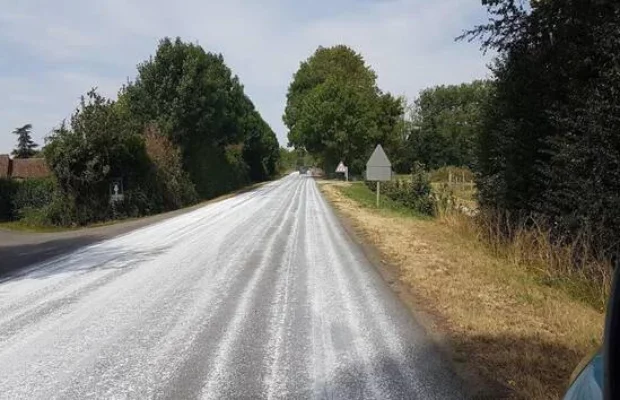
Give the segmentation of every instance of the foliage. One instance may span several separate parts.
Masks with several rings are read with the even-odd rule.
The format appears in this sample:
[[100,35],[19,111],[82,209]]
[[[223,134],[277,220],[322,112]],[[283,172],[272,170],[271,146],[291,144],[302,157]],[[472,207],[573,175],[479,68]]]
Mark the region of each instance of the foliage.
[[423,90],[418,98],[412,111],[412,119],[409,135],[406,142],[410,162],[420,162],[434,169],[448,165],[473,167],[475,160],[474,152],[476,140],[481,130],[481,115],[492,90],[492,84],[486,81],[476,81],[459,85],[439,86]]
[[431,182],[449,182],[451,175],[454,182],[472,182],[474,179],[474,175],[472,171],[468,168],[456,167],[449,166],[447,167],[443,167],[430,171],[429,178]]
[[45,157],[56,178],[64,200],[72,205],[74,218],[73,223],[84,224],[117,216],[110,203],[109,187],[113,179],[123,179],[125,201],[120,207],[120,215],[138,216],[166,209],[155,194],[156,190],[153,180],[153,169],[145,148],[144,139],[124,117],[118,110],[114,102],[105,99],[93,90],[88,93],[88,98],[82,98],[81,105],[72,116],[68,127],[64,122],[47,140],[47,144],[44,150]]
[[180,151],[171,142],[168,137],[162,134],[155,124],[150,124],[146,127],[144,135],[146,152],[154,167],[155,173],[156,186],[160,189],[156,192],[162,197],[161,201],[170,209],[184,207],[197,201],[197,193],[187,174],[182,168],[182,163]]
[[[385,214],[403,217],[426,218],[427,216],[423,215],[399,202],[392,199],[386,196],[382,196],[380,206],[378,210],[376,204],[376,193],[369,189],[368,185],[363,182],[350,182],[345,184],[333,185],[334,189],[340,192],[347,197],[355,201],[360,205],[366,208],[376,209]],[[326,194],[332,191],[328,188],[332,185],[326,184],[323,190]]]
[[279,151],[280,153],[278,165],[278,171],[281,173],[291,172],[291,171],[295,170],[297,163],[297,154],[294,150],[281,147],[280,146]]
[[306,150],[321,163],[326,171],[333,170],[341,160],[349,166],[351,174],[359,174],[364,170],[366,161],[377,144],[381,143],[388,149],[393,148],[399,120],[403,112],[401,100],[381,92],[376,85],[376,75],[365,63],[363,57],[345,45],[328,48],[319,47],[309,59],[302,62],[289,87],[287,95],[287,105],[283,119],[289,130],[289,145]]
[[[255,109],[238,80],[224,63],[222,56],[205,52],[200,46],[167,39],[161,41],[155,56],[138,66],[138,77],[120,90],[118,101],[106,100],[93,90],[84,98],[68,124],[64,123],[48,137],[44,154],[57,182],[57,190],[41,205],[29,207],[27,217],[38,222],[45,220],[56,225],[80,225],[102,220],[127,216],[139,216],[177,208],[236,189],[252,180],[266,180],[275,174],[280,155],[276,135]],[[124,201],[110,203],[110,184],[117,179],[123,180]]]
[[620,227],[620,210],[616,207],[620,200],[620,137],[616,134],[620,128],[620,108],[616,100],[620,87],[620,3],[611,0],[567,1],[543,1],[532,3],[530,8],[514,0],[483,1],[492,17],[490,22],[469,32],[471,38],[481,37],[484,47],[496,50],[499,54],[494,66],[496,91],[485,115],[484,128],[480,140],[479,186],[482,204],[508,213],[518,219],[526,215],[535,215],[550,222],[555,239],[561,242],[569,242],[583,231],[590,232],[593,241],[592,250],[603,256],[619,255],[620,246],[616,233]]
[[243,144],[243,161],[247,164],[248,168],[249,176],[252,181],[263,181],[275,175],[278,168],[278,162],[280,155],[279,145],[276,136],[267,123],[263,120],[258,112],[254,110],[252,105],[252,110],[246,115],[244,128],[245,136]]
[[49,177],[47,178],[29,179],[15,183],[16,188],[13,199],[13,207],[16,214],[20,216],[29,209],[40,209],[51,203],[56,187],[54,179]]
[[23,218],[34,210],[39,210],[44,208],[51,203],[56,191],[56,186],[53,178],[38,178],[20,181],[5,179],[0,179],[0,221],[8,221]]
[[[154,123],[180,149],[184,167],[201,197],[207,198],[235,188],[251,179],[256,180],[266,179],[274,174],[279,155],[277,141],[274,133],[264,121],[244,92],[238,79],[225,64],[221,55],[206,52],[198,45],[183,42],[178,38],[174,41],[166,38],[160,42],[156,55],[138,66],[138,77],[121,90],[119,105],[131,118],[141,124]],[[231,157],[230,146],[243,145],[242,156],[239,160],[236,154]],[[206,159],[208,155],[213,155],[214,159]]]
[[17,182],[9,179],[4,179],[0,178],[0,221],[6,221],[11,220],[14,216],[14,199],[15,193],[17,189]]
[[[410,179],[398,179],[387,182],[381,182],[380,190],[382,194],[393,200],[398,202],[411,209],[425,215],[433,215],[435,211],[435,201],[433,196],[432,189],[428,175],[421,164],[415,164]],[[367,181],[366,183],[369,189],[376,192],[376,182],[371,182]]]
[[34,156],[38,153],[36,149],[38,146],[32,139],[32,124],[27,124],[23,126],[16,128],[12,133],[18,136],[16,148],[10,153],[16,158],[29,158]]

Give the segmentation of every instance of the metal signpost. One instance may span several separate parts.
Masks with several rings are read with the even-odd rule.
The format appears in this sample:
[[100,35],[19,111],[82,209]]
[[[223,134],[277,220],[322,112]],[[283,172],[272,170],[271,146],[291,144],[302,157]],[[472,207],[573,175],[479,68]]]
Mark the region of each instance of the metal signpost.
[[377,195],[377,208],[380,204],[380,181],[391,181],[392,177],[392,165],[380,144],[379,143],[367,163],[366,180],[371,181],[376,181],[377,187],[376,191]]
[[341,161],[338,166],[335,172],[338,173],[344,173],[346,181],[348,181],[348,167],[344,165],[345,164]]

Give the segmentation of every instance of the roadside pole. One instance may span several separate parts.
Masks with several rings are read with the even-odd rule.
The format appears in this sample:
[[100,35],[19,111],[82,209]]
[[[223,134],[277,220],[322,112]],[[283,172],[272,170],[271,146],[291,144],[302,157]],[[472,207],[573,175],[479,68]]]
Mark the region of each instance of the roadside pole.
[[376,205],[378,209],[380,206],[380,182],[383,181],[389,182],[392,178],[392,171],[391,164],[380,143],[375,149],[366,165],[366,180],[371,182],[376,181]]

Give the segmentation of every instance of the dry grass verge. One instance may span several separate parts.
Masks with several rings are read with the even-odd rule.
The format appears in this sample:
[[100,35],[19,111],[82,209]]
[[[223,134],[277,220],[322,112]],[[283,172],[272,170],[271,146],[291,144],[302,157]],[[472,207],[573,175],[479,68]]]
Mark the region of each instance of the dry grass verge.
[[571,373],[582,357],[599,347],[604,317],[600,311],[585,302],[577,300],[562,288],[546,285],[526,268],[518,268],[493,254],[473,237],[465,235],[444,222],[370,209],[344,195],[342,185],[324,184],[321,190],[339,212],[343,214],[366,240],[374,244],[388,262],[399,269],[400,281],[411,289],[416,298],[417,306],[433,316],[431,329],[446,334],[455,362],[463,363],[487,382],[494,391],[493,398],[537,399],[558,399],[565,390]]

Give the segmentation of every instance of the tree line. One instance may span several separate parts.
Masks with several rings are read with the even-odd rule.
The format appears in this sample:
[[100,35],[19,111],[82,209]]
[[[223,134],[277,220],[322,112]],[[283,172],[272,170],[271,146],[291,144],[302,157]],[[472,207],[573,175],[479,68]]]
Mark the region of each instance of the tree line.
[[477,27],[466,33],[463,38],[480,39],[484,49],[494,50],[498,54],[493,64],[493,93],[482,117],[482,128],[478,142],[477,158],[478,184],[482,207],[503,213],[509,225],[526,216],[533,216],[535,220],[544,222],[557,242],[571,244],[578,243],[580,248],[588,248],[596,257],[616,258],[620,249],[617,232],[620,228],[620,137],[620,110],[618,99],[620,84],[620,2],[608,0],[535,1],[528,5],[516,0],[484,0],[484,4],[490,16],[490,22]]
[[608,0],[579,0],[526,2],[519,0],[483,0],[482,4],[489,14],[489,22],[466,32],[460,39],[481,40],[483,49],[496,52],[491,68],[492,79],[459,85],[443,85],[423,90],[412,105],[378,89],[376,82],[377,76],[360,54],[345,46],[319,49],[300,65],[289,87],[284,121],[289,130],[290,144],[309,153],[330,173],[340,160],[348,164],[353,174],[362,173],[366,161],[376,144],[381,143],[392,160],[395,172],[408,173],[421,164],[430,169],[451,165],[468,167],[475,170],[481,210],[500,216],[503,232],[509,236],[515,225],[536,225],[550,232],[553,241],[560,245],[568,244],[591,253],[574,257],[615,258],[620,250],[616,233],[620,228],[620,132],[620,111],[617,94],[620,90],[620,2]]
[[[54,193],[49,203],[35,210],[25,210],[48,223],[59,225],[83,224],[123,216],[139,216],[178,208],[231,191],[251,182],[269,179],[277,173],[280,151],[275,134],[256,109],[239,80],[226,65],[221,55],[208,52],[198,45],[166,38],[161,40],[154,56],[138,65],[138,76],[121,88],[117,100],[106,99],[94,89],[84,96],[75,112],[47,137],[42,153],[53,174]],[[124,201],[110,202],[110,186],[113,181],[121,181],[124,189]],[[14,204],[14,215],[24,211],[19,204]]]
[[381,144],[389,155],[396,173],[405,174],[411,173],[417,163],[432,169],[450,165],[472,167],[475,162],[476,139],[481,127],[481,114],[493,89],[489,81],[480,81],[459,85],[438,86],[423,90],[413,104],[408,105],[406,99],[382,91],[377,85],[377,76],[361,55],[345,45],[328,48],[320,47],[306,60],[301,63],[288,89],[287,103],[283,119],[289,130],[289,144],[299,150],[307,152],[328,172],[332,171],[341,160],[348,165],[352,174],[362,174],[367,160],[377,144]]
[[346,46],[341,45],[328,48],[320,47],[306,60],[302,62],[289,87],[287,95],[287,102],[283,120],[289,131],[288,137],[290,145],[307,152],[327,171],[332,172],[341,160],[348,166],[351,174],[362,174],[367,160],[377,143],[382,143],[388,150],[397,149],[398,130],[402,121],[403,105],[401,100],[379,89],[376,82],[377,78],[375,73],[365,62],[362,56]]

